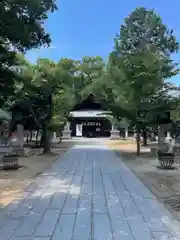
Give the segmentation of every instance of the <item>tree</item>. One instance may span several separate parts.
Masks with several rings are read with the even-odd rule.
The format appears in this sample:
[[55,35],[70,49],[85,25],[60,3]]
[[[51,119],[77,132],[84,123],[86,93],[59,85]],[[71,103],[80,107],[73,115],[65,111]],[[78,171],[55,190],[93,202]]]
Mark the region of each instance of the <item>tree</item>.
[[57,8],[54,0],[47,1],[45,0],[40,1],[38,0],[27,1],[23,0],[22,1],[16,0],[13,1],[9,0],[2,0],[0,3],[0,14],[1,18],[0,25],[0,70],[1,75],[0,80],[0,90],[1,94],[0,101],[0,106],[2,107],[6,101],[9,95],[13,93],[15,86],[15,81],[19,80],[17,74],[17,64],[18,66],[16,55],[17,52],[25,53],[28,50],[39,47],[45,44],[49,45],[51,41],[49,34],[45,32],[43,24],[48,17],[48,13],[56,10]]
[[41,142],[44,149],[44,153],[50,151],[49,136],[49,126],[51,122],[54,115],[54,104],[53,99],[54,95],[61,86],[61,79],[57,75],[57,64],[47,59],[39,59],[35,65],[32,65],[25,60],[22,56],[20,59],[21,63],[18,70],[18,76],[22,79],[21,83],[17,83],[15,93],[17,94],[11,99],[12,105],[13,119],[12,124],[12,128],[19,123],[23,125],[26,129],[31,130],[42,130],[42,140]]
[[47,59],[39,59],[36,64],[35,69],[35,74],[33,80],[32,78],[32,82],[36,87],[37,85],[37,90],[36,95],[31,98],[32,107],[34,111],[36,118],[36,119],[42,130],[42,134],[41,143],[44,149],[44,153],[46,153],[50,151],[50,137],[49,130],[52,119],[55,113],[54,108],[54,98],[55,96],[58,92],[61,87],[62,89],[62,81],[58,74],[59,72],[57,68],[57,64],[54,62]]
[[85,98],[90,94],[93,92],[94,93],[96,92],[97,84],[98,80],[102,77],[105,65],[102,58],[100,56],[90,57],[85,56],[87,57],[83,57],[81,61],[79,62],[77,70],[77,79],[75,87],[76,91],[80,90],[78,91],[80,92],[79,97],[79,101],[80,101]]
[[0,4],[0,14],[1,18],[0,27],[1,44],[2,42],[5,46],[10,45],[15,50],[22,52],[24,52],[30,49],[35,47],[39,47],[44,44],[50,44],[51,40],[49,34],[45,32],[43,25],[45,20],[48,18],[48,12],[54,12],[57,8],[54,0],[48,0],[50,1],[42,0],[43,1],[35,0],[29,1],[21,0],[23,1],[15,0],[14,1],[8,0],[2,0]]
[[114,47],[119,50],[119,52],[124,55],[131,54],[138,54],[143,52],[146,50],[152,49],[152,47],[163,56],[169,56],[173,53],[179,51],[179,44],[173,34],[173,30],[171,29],[169,30],[166,25],[164,25],[162,21],[160,15],[156,14],[154,10],[147,10],[145,7],[136,8],[124,21],[124,24],[122,24],[120,29],[120,33],[115,39],[116,46]]
[[34,100],[35,108],[34,112],[38,117],[37,119],[41,126],[43,134],[42,135],[42,142],[44,149],[44,153],[48,152],[50,151],[49,136],[50,138],[49,131],[52,127],[52,125],[59,124],[63,125],[67,119],[69,112],[73,105],[75,101],[74,93],[73,91],[72,84],[75,76],[74,75],[75,71],[73,62],[69,59],[62,59],[57,63],[54,62],[47,59],[38,59],[35,69],[35,76],[33,79],[32,83],[38,87],[39,91],[36,95]]
[[142,125],[142,112],[148,108],[144,108],[146,103],[153,97],[155,93],[159,92],[162,88],[164,84],[164,79],[176,74],[177,74],[176,64],[174,64],[170,58],[171,53],[178,51],[179,45],[173,35],[172,29],[170,32],[162,22],[159,16],[153,11],[146,10],[145,8],[139,8],[134,11],[125,19],[125,23],[121,27],[120,34],[116,36],[114,51],[110,54],[109,63],[109,73],[113,88],[112,95],[114,95],[114,103],[119,101],[119,110],[117,106],[115,113],[122,115],[122,113],[127,114],[125,117],[129,118],[136,125],[137,137],[137,154],[140,155],[140,149],[139,132]]

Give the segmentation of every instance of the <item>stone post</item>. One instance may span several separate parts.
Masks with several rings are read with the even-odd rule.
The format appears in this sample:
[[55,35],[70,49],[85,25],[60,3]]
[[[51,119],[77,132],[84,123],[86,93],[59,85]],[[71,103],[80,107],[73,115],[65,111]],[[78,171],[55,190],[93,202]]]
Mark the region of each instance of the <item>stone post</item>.
[[22,125],[18,124],[17,127],[17,145],[18,145],[20,149],[22,149],[24,145],[24,127]]
[[128,128],[126,128],[125,131],[125,139],[128,139]]
[[112,123],[112,127],[110,139],[112,140],[116,140],[120,139],[120,134],[119,136],[120,131],[115,128],[117,127],[113,124]]
[[168,130],[166,138],[168,143],[171,143],[172,137],[171,139],[171,134]]
[[170,139],[171,138],[171,134],[168,130],[167,134],[167,138]]
[[57,139],[56,132],[53,132],[53,140],[55,141]]
[[51,140],[52,144],[54,142],[56,142],[57,138],[56,132],[53,132],[52,136],[51,134]]
[[16,138],[17,136],[15,147],[14,145],[14,149],[17,155],[18,154],[20,156],[24,156],[25,153],[24,148],[24,127],[22,125],[18,124],[17,127],[17,134]]
[[70,124],[68,121],[65,126],[63,131],[62,132],[63,136],[62,134],[62,139],[71,139],[71,135]]

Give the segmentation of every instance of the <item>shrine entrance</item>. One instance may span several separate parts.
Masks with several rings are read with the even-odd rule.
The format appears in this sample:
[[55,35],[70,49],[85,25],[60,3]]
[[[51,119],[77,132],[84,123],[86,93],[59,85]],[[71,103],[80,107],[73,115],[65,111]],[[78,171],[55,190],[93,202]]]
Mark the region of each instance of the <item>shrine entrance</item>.
[[102,127],[100,122],[94,121],[86,121],[82,123],[82,136],[85,137],[100,137],[101,135],[102,130],[101,129]]
[[108,116],[110,112],[103,108],[100,103],[96,102],[94,96],[91,94],[88,98],[78,105],[73,108],[70,114],[69,120],[70,124],[71,136],[74,137],[94,137],[92,138],[101,137],[110,137],[111,133],[111,129],[112,127],[110,121],[108,120]]
[[73,119],[71,123],[71,126],[72,136],[83,137],[110,137],[111,126],[110,122],[106,119],[88,119],[84,118],[82,119]]

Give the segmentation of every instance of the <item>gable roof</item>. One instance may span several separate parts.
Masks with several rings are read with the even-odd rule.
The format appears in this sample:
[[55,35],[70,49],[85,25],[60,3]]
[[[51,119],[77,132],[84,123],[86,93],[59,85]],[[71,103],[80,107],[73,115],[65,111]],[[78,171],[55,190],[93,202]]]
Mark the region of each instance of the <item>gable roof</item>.
[[90,94],[87,98],[80,103],[75,106],[72,110],[73,111],[88,110],[105,110],[99,102],[98,102],[93,94]]

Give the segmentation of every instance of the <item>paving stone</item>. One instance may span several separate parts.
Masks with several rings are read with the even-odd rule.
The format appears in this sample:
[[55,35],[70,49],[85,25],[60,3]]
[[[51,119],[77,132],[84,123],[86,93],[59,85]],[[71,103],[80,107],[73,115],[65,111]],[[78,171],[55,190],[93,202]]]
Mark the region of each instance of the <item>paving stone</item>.
[[43,193],[39,199],[35,204],[31,211],[37,213],[41,214],[42,215],[46,210],[49,206],[52,199],[53,194],[52,196],[52,194]]
[[75,224],[75,228],[73,236],[73,240],[87,240],[91,239],[91,209],[85,208],[78,211]]
[[24,201],[17,206],[16,211],[13,212],[12,217],[14,219],[22,218],[26,217],[32,208],[33,208],[40,198],[43,192],[43,190],[42,189],[38,190],[40,189],[36,190],[29,195]]
[[126,217],[124,213],[124,211],[121,205],[121,203],[116,192],[114,187],[112,183],[112,180],[109,174],[107,175],[102,175],[102,177],[104,185],[105,192],[107,204],[107,208],[111,219],[112,221],[115,217],[119,224],[119,222],[125,222],[127,221]]
[[78,167],[76,172],[74,176],[69,190],[65,204],[63,210],[63,214],[71,214],[77,212],[78,203],[80,195],[80,193],[82,182],[85,166],[85,162],[84,160],[83,162],[84,158],[81,163]]
[[23,222],[19,228],[15,231],[14,235],[17,236],[29,236],[33,235],[33,234],[35,231],[42,217],[42,215],[38,213],[31,211],[28,215],[23,221]]
[[153,237],[154,235],[155,240],[179,240],[174,238],[173,237],[170,233],[166,232],[153,232]]
[[51,240],[50,237],[39,237],[41,238],[37,237],[14,237],[9,240]]
[[65,214],[61,215],[60,221],[58,223],[56,227],[56,229],[53,235],[52,240],[60,240],[62,239],[67,240],[71,240],[72,238],[73,230],[75,219],[75,214]]
[[54,194],[51,202],[49,206],[49,209],[57,209],[61,210],[63,208],[65,201],[67,197],[68,191],[68,187],[64,187],[64,189],[62,186],[62,189],[58,191]]
[[[91,195],[87,195],[81,194],[80,196],[79,207],[77,213],[75,224],[75,227],[73,236],[73,240],[89,240],[91,237]],[[85,189],[86,184],[82,190],[83,194],[84,193]]]
[[107,214],[96,214],[95,212],[93,220],[94,224],[93,228],[94,230],[94,240],[109,240],[113,239],[112,233],[111,230],[110,222]]
[[176,234],[180,235],[180,226],[179,221],[176,220],[171,214],[164,206],[164,205],[159,202],[155,199],[148,199],[147,201],[151,206],[154,210],[155,211],[159,214],[160,218],[163,223],[169,230],[170,231]]
[[133,200],[135,203],[137,207],[143,216],[144,218],[147,222],[160,217],[160,215],[156,212],[154,210],[149,204],[146,200],[146,198],[139,196],[132,196]]
[[121,217],[119,216],[117,216],[112,219],[111,220],[112,227],[113,231],[113,239],[116,240],[122,239],[125,240],[134,240],[134,238],[131,230],[127,222],[128,221],[123,222],[121,221]]
[[47,237],[52,235],[58,220],[60,212],[56,210],[47,210],[47,211],[41,221],[41,222],[37,228],[35,234],[35,236],[40,237]]
[[4,240],[8,240],[13,234],[14,232],[21,223],[21,220],[11,220],[13,219],[9,220],[8,221],[0,230],[0,239]]
[[136,240],[140,240],[144,239],[148,240],[152,240],[152,234],[150,230],[146,224],[143,220],[141,216],[137,217],[133,217],[128,219],[128,223],[131,229],[133,235]]
[[89,139],[90,143],[86,142],[76,146],[69,151],[60,159],[53,164],[52,168],[39,175],[33,183],[26,187],[24,195],[0,211],[0,240],[84,240],[88,240],[92,239],[97,240],[144,240],[180,240],[180,224],[172,215],[139,180],[116,155],[100,142]]
[[102,180],[101,178],[101,174],[99,166],[94,166],[93,177],[93,211],[96,213],[107,213],[107,209],[105,197],[103,186]]
[[[67,198],[64,206],[63,211],[64,214],[68,214],[69,212],[69,214],[77,212],[78,201],[79,199],[82,177],[76,176],[75,176],[73,180],[73,182],[71,186],[67,195]],[[75,179],[76,185],[74,182]]]

